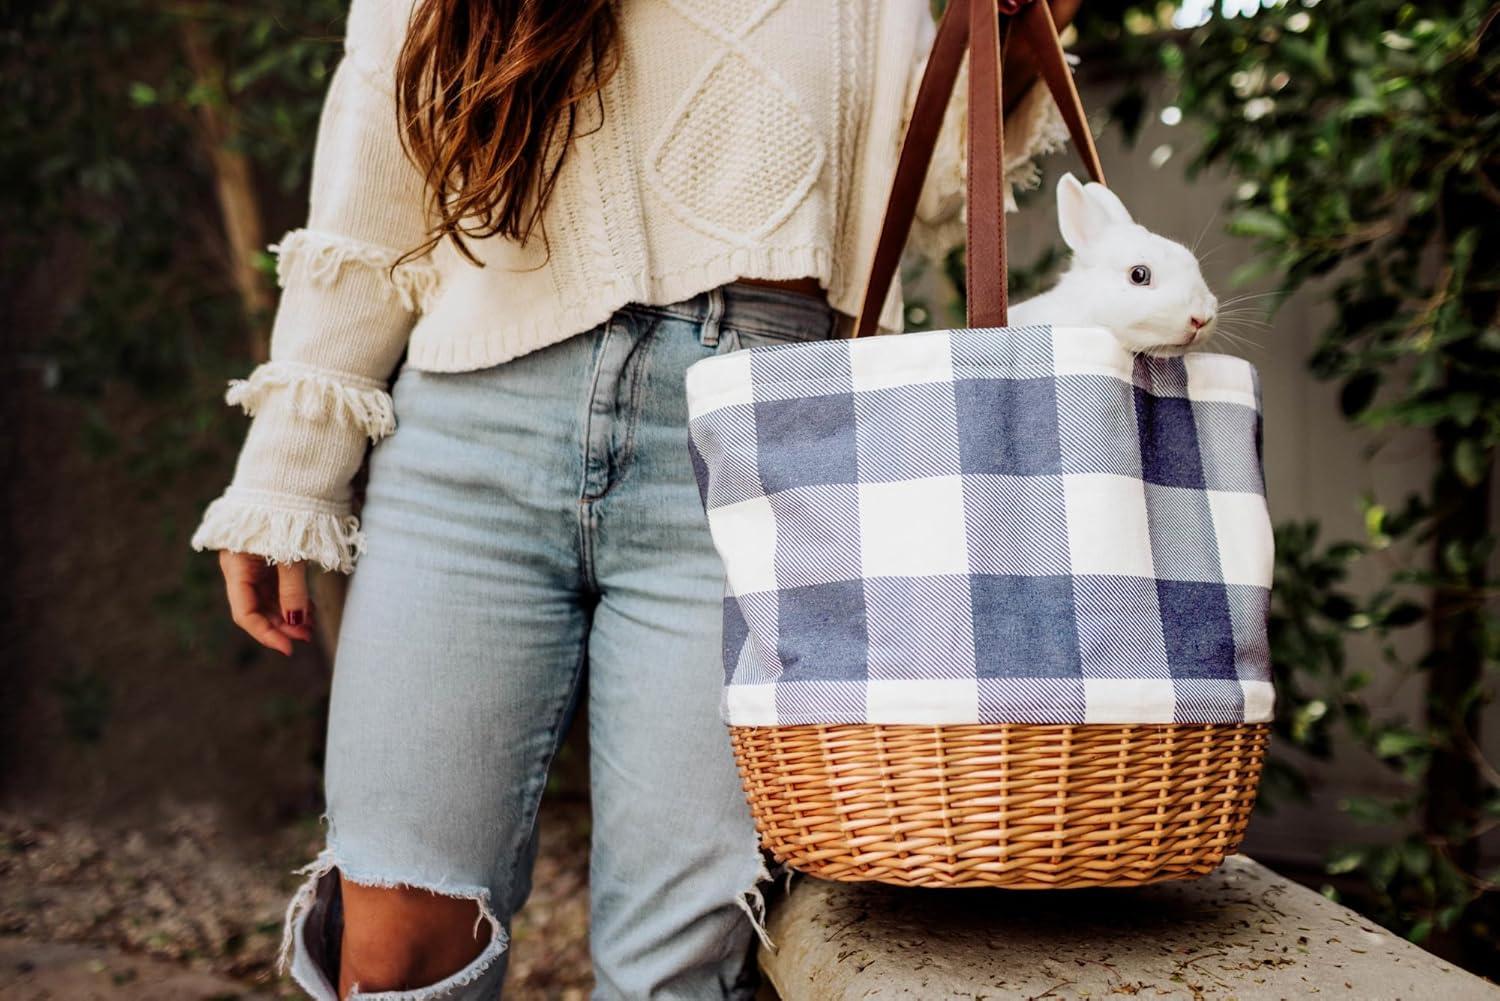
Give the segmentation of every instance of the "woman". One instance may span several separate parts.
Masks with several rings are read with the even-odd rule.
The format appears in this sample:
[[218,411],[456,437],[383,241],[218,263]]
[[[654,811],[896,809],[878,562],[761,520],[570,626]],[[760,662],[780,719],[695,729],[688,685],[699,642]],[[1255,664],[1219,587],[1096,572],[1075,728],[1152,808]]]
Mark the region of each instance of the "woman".
[[[218,551],[235,622],[283,654],[311,635],[305,564],[352,574],[337,648],[327,744],[328,845],[288,910],[285,947],[295,979],[314,997],[475,998],[496,996],[505,975],[509,921],[529,893],[539,797],[588,669],[592,807],[591,942],[598,997],[750,997],[752,902],[767,874],[717,711],[722,573],[702,516],[685,442],[684,368],[719,351],[838,335],[857,308],[909,107],[934,28],[924,0],[542,2],[532,0],[355,0],[317,134],[308,221],[276,246],[282,292],[268,360],[225,394],[254,417],[230,487],[207,508],[192,545]],[[1030,182],[1032,156],[1063,141],[1060,121],[1020,58],[1007,64],[1009,177]],[[955,102],[918,212],[926,240],[941,250],[961,234],[961,102]],[[372,441],[362,523],[351,512],[351,483]],[[881,325],[900,327],[899,290],[887,302]]]

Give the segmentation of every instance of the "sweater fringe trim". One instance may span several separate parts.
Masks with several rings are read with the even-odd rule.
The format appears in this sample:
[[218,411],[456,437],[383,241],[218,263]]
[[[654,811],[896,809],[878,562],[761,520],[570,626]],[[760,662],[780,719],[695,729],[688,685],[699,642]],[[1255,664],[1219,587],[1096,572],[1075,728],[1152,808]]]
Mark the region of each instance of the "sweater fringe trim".
[[1066,123],[1050,92],[1039,81],[1027,98],[1032,102],[1023,110],[1031,119],[1019,127],[1022,132],[1030,131],[1031,139],[1020,152],[1016,160],[1006,166],[1004,173],[1007,181],[1018,190],[1035,189],[1041,181],[1042,171],[1037,159],[1064,150],[1071,139]]
[[207,506],[201,522],[190,540],[194,550],[225,550],[256,554],[275,564],[315,561],[329,572],[350,573],[366,542],[356,515],[296,506],[278,506],[274,500],[261,501],[239,496],[232,488]]
[[408,312],[425,312],[436,297],[440,280],[439,270],[430,263],[406,262],[391,269],[401,255],[399,251],[337,234],[301,228],[289,231],[278,243],[268,245],[268,249],[277,256],[277,284],[284,288],[294,272],[300,267],[316,285],[329,286],[337,281],[345,267],[351,265],[367,268],[377,274],[386,293],[394,296]]
[[257,366],[247,379],[231,379],[224,397],[228,404],[241,406],[248,415],[254,416],[272,393],[289,391],[295,412],[306,419],[320,421],[337,420],[341,425],[358,427],[375,442],[395,431],[396,421],[392,398],[377,381],[348,376],[285,362],[268,362]]

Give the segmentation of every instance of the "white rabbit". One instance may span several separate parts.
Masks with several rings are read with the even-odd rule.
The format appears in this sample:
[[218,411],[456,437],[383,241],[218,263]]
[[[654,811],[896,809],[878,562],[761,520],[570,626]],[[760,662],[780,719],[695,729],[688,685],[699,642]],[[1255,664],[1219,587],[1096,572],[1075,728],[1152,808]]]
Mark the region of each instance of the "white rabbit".
[[1204,281],[1197,259],[1186,246],[1153,233],[1136,223],[1116,195],[1099,183],[1082,184],[1070,173],[1061,177],[1057,186],[1058,219],[1062,237],[1072,252],[1071,262],[1053,289],[1009,308],[1009,325],[1101,326],[1110,329],[1123,346],[1134,352],[1150,354],[1179,354],[1208,340],[1214,332],[1219,303]]

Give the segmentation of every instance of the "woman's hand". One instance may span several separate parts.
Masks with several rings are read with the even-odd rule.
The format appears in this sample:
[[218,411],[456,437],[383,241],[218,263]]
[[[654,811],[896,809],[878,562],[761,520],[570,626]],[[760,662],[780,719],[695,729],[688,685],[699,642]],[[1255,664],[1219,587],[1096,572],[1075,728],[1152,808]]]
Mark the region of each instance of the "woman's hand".
[[224,550],[220,550],[220,561],[233,621],[257,641],[288,656],[292,653],[292,640],[312,641],[311,618],[313,607],[308,593],[305,562],[272,565],[260,555]]

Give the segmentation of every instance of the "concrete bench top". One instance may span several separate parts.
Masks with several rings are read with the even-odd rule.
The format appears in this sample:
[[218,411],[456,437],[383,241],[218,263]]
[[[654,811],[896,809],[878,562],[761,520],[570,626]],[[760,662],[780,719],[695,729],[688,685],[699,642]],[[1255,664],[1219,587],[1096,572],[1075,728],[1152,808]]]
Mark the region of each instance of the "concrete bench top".
[[1421,949],[1311,890],[1283,878],[1244,855],[1234,855],[1207,878],[1130,888],[1024,891],[898,888],[881,884],[837,883],[796,875],[788,893],[772,890],[768,930],[777,950],[760,949],[760,966],[784,1001],[842,1001],[846,999],[1082,999],[1265,999],[1346,998],[1352,1001],[1498,1001],[1500,988]]

